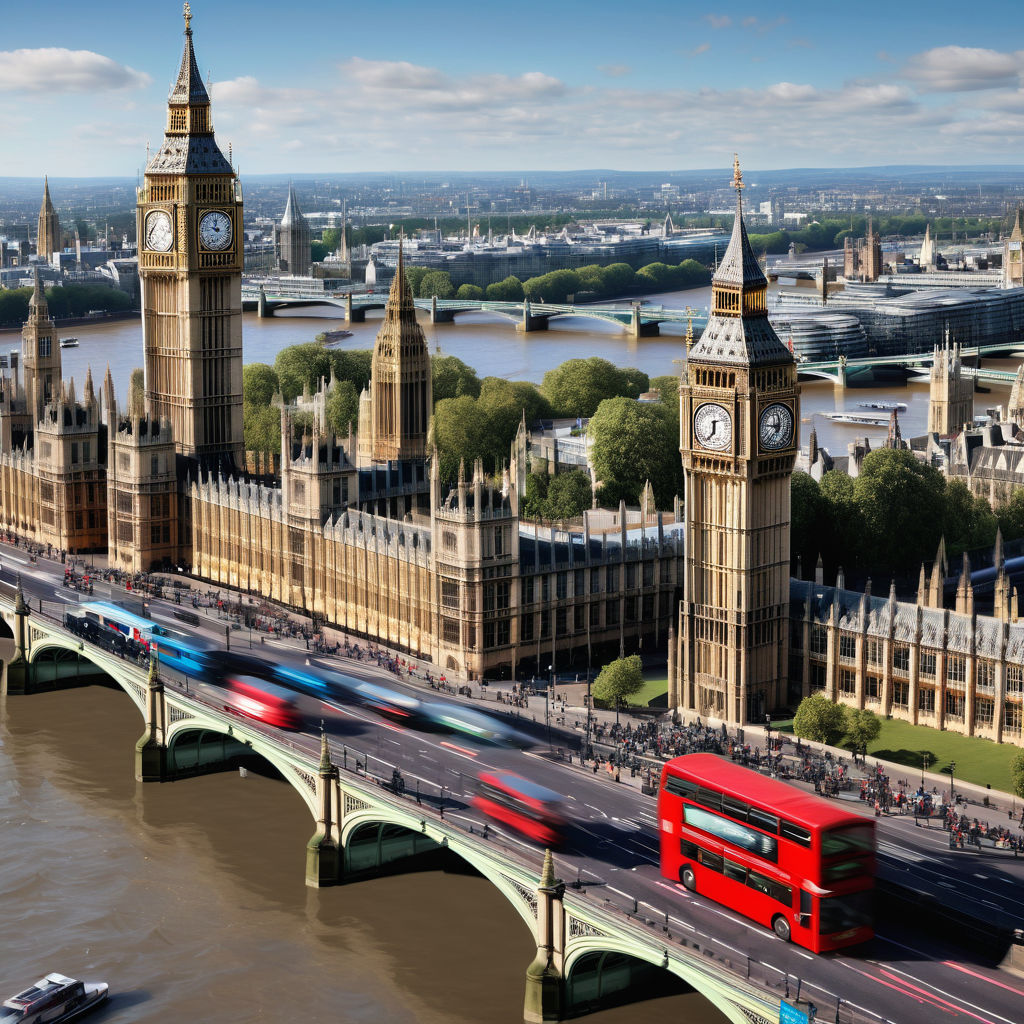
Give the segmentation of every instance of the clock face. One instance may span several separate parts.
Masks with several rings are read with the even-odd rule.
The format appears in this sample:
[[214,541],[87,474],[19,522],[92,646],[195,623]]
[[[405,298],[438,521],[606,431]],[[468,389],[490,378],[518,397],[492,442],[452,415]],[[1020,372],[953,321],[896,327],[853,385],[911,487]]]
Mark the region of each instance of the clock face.
[[208,249],[218,251],[225,249],[231,244],[233,236],[231,220],[226,214],[220,211],[211,211],[202,216],[199,225],[199,235],[202,245]]
[[705,403],[697,408],[693,420],[695,437],[703,447],[717,451],[726,451],[732,447],[732,420],[729,411],[721,405],[714,403]]
[[790,407],[781,403],[773,403],[762,411],[759,422],[759,438],[762,449],[775,451],[790,447],[792,443],[794,430],[794,422],[793,413]]
[[148,249],[159,252],[166,252],[170,250],[173,240],[172,222],[168,213],[163,210],[154,210],[147,215],[145,223],[145,244]]

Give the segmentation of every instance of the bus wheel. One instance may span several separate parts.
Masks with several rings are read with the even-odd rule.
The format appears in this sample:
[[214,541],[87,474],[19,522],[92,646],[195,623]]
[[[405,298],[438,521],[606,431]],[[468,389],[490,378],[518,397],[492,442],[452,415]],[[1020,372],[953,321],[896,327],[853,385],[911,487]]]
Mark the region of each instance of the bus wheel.
[[691,867],[687,866],[682,871],[680,877],[681,881],[685,888],[691,891],[696,891],[696,886],[695,875]]
[[773,928],[778,937],[784,941],[788,942],[791,937],[791,928],[787,919],[781,915],[777,915],[773,921]]

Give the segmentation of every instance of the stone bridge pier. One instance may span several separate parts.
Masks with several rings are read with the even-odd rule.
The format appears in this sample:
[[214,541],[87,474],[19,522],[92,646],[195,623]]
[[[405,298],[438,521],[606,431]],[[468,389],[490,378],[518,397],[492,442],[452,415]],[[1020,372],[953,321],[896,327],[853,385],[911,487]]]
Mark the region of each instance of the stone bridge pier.
[[345,314],[344,319],[349,323],[363,323],[366,319],[366,311],[362,308],[357,308],[353,306],[352,296],[349,292],[345,298]]
[[548,314],[533,314],[530,300],[524,300],[523,307],[523,314],[521,319],[516,325],[516,331],[523,333],[527,333],[537,331],[544,331],[548,330],[549,318]]
[[641,319],[641,312],[639,304],[634,304],[632,311],[629,332],[631,337],[635,338],[660,336],[660,325],[656,322],[650,322],[644,323]]
[[453,322],[455,317],[455,310],[439,310],[437,307],[437,296],[433,295],[431,298],[430,322],[433,324]]

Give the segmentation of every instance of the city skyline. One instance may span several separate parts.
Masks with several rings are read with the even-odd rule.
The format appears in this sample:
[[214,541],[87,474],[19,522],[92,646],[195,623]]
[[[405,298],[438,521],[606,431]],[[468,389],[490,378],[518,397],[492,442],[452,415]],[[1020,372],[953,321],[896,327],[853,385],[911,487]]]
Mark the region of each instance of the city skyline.
[[[404,2],[371,9],[256,3],[197,3],[193,11],[198,61],[211,82],[218,139],[224,147],[237,140],[233,153],[242,173],[345,172],[609,168],[681,170],[723,165],[737,148],[750,168],[1006,162],[1024,140],[1024,95],[1019,72],[1022,50],[992,46],[992,26],[1015,10],[1009,3],[992,4],[982,25],[970,10],[946,2],[933,5],[929,19],[873,2],[850,11],[790,2],[778,6],[684,4],[682,11],[651,0],[632,6],[626,45],[619,10],[606,3],[542,8],[530,0],[515,9],[511,44],[506,19],[485,18],[462,1],[447,5],[445,15]],[[5,13],[5,50],[0,53],[0,131],[16,142],[5,163],[6,175],[130,175],[143,165],[180,54],[181,6],[172,1],[119,18],[117,4],[79,5],[57,0],[44,17],[28,6]]]

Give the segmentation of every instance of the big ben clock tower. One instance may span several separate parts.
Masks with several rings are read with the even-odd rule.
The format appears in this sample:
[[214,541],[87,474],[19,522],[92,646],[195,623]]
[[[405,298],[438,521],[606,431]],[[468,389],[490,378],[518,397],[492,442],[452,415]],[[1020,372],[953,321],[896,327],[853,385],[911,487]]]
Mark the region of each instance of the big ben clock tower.
[[769,324],[766,301],[767,281],[750,247],[742,216],[742,176],[736,159],[733,182],[737,195],[737,211],[728,248],[712,282],[712,312],[703,334],[690,351],[681,390],[681,452],[685,478],[685,571],[675,689],[670,696],[677,707],[732,723],[758,721],[787,698],[790,553],[790,483],[798,442],[799,396],[794,359]]
[[171,421],[177,453],[209,464],[222,461],[239,463],[243,452],[241,279],[242,265],[242,195],[237,176],[215,142],[208,94],[198,69],[193,48],[190,6],[184,3],[185,43],[179,74],[169,96],[167,126],[162,146],[147,164],[143,186],[138,190],[137,213],[145,362],[145,393],[148,414]]

